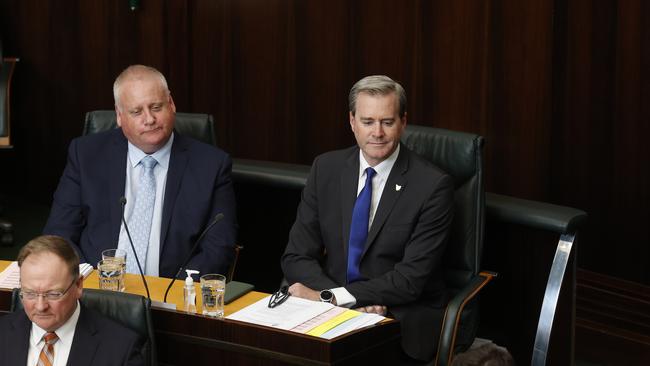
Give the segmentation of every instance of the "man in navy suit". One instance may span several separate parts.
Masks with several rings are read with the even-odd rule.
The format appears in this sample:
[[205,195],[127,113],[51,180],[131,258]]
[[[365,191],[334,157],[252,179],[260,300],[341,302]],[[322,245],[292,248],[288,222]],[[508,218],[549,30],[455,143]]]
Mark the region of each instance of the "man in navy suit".
[[[176,108],[164,76],[153,68],[141,65],[133,65],[124,70],[117,78],[113,88],[118,129],[73,139],[70,145],[67,164],[54,196],[51,212],[43,233],[62,236],[74,246],[83,261],[96,265],[103,250],[117,247],[127,250],[127,271],[137,272],[127,233],[121,220],[123,210],[138,253],[138,257],[147,275],[173,277],[201,232],[219,212],[225,217],[207,233],[187,267],[205,273],[226,273],[233,259],[236,234],[235,201],[231,178],[231,158],[219,149],[174,132]],[[126,205],[122,208],[121,197],[126,197]],[[144,163],[153,162],[152,166]]]
[[[369,76],[356,83],[350,91],[349,106],[349,122],[358,146],[323,154],[316,158],[312,167],[282,261],[284,274],[290,284],[289,291],[292,295],[313,300],[328,301],[365,312],[388,314],[401,322],[403,357],[405,363],[430,360],[434,355],[447,298],[441,263],[453,215],[453,182],[451,177],[400,144],[400,137],[406,125],[406,96],[403,88],[387,76]],[[359,209],[367,184],[372,186],[364,210]],[[366,216],[358,216],[363,210]]]
[[0,318],[0,365],[46,365],[93,366],[144,365],[143,356],[141,352],[144,340],[133,331],[84,306],[79,302],[83,289],[83,277],[79,276],[79,259],[76,253],[64,239],[54,236],[41,236],[32,240],[21,249],[17,259],[20,267],[21,297],[24,310],[19,310]]

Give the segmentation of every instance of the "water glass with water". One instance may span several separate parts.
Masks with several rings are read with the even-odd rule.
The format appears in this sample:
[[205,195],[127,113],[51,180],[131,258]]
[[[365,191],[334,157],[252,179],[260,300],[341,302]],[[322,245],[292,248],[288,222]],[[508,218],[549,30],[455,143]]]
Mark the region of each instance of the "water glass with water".
[[124,287],[124,269],[120,262],[109,259],[100,260],[97,266],[99,281],[99,288],[104,290],[119,291],[123,291]]
[[[126,272],[126,262],[127,254],[125,250],[121,249],[107,249],[102,252],[102,260],[107,261],[111,261],[120,266],[121,268],[122,276],[121,278],[123,279]],[[119,291],[124,292],[125,290],[125,282],[126,281],[122,280],[120,286]]]
[[218,274],[207,274],[200,277],[200,283],[202,299],[202,304],[203,314],[209,316],[219,318],[223,318],[224,314],[224,304],[225,286],[226,280],[225,276]]

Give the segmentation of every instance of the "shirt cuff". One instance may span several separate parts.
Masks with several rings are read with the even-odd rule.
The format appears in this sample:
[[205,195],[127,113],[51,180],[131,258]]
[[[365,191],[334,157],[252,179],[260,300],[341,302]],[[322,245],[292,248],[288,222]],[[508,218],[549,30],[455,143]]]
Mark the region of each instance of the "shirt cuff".
[[330,290],[334,295],[338,306],[343,307],[350,308],[356,304],[356,298],[352,295],[343,287],[335,288]]

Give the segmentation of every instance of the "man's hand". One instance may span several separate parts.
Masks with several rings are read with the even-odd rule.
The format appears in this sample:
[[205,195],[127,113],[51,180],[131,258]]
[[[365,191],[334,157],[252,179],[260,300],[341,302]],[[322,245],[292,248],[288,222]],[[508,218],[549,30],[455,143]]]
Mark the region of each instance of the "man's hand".
[[366,313],[373,313],[378,314],[384,316],[387,314],[387,308],[386,306],[378,305],[369,305],[371,306],[360,307],[353,310],[355,310]]
[[301,283],[297,282],[290,286],[288,290],[291,295],[297,297],[315,301],[320,301],[320,292],[309,288]]

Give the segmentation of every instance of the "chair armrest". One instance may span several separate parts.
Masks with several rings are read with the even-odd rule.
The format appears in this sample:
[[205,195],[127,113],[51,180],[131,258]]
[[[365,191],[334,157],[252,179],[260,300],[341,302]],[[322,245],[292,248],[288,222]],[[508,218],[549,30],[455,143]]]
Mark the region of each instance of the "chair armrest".
[[575,232],[587,221],[587,212],[569,207],[522,199],[512,197],[493,193],[486,192],[486,210],[488,218],[504,222],[517,224],[539,229],[546,230],[560,234]]
[[496,276],[496,273],[484,271],[472,278],[468,284],[449,301],[446,309],[441,331],[435,365],[441,366],[450,365],[452,360],[459,323],[463,310],[469,301],[476,296],[481,289]]
[[310,169],[309,165],[283,163],[267,161],[243,159],[233,159],[233,166],[232,171],[233,179],[238,182],[249,183],[257,183],[282,188],[297,189],[301,189],[305,186]]

